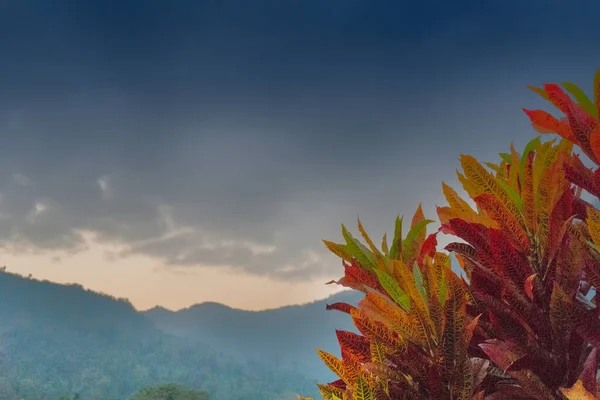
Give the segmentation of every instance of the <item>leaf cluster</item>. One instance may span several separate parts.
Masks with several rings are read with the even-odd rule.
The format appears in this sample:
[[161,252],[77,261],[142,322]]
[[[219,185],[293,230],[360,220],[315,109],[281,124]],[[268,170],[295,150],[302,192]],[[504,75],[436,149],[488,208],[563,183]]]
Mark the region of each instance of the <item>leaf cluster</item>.
[[[481,163],[469,155],[462,155],[458,178],[470,201],[462,199],[455,190],[442,182],[442,190],[449,205],[436,208],[441,228],[428,236],[426,228],[433,221],[425,219],[420,205],[404,238],[402,217],[397,218],[392,243],[384,236],[379,248],[374,244],[359,220],[357,225],[365,245],[342,226],[344,243],[324,242],[330,251],[343,260],[344,277],[332,282],[365,293],[364,299],[355,307],[341,302],[327,307],[349,314],[360,333],[337,331],[342,357],[319,351],[322,360],[340,379],[319,386],[323,398],[330,400],[461,399],[515,399],[564,400],[600,398],[600,383],[597,379],[600,341],[600,309],[598,305],[600,282],[600,211],[581,198],[584,191],[600,199],[600,76],[597,70],[592,101],[574,84],[550,85],[532,89],[559,109],[566,117],[558,119],[546,112],[525,110],[535,130],[544,134],[558,134],[561,138],[543,142],[539,136],[527,144],[521,154],[512,145],[509,153],[501,153],[498,163]],[[438,250],[438,234],[452,235],[460,240]],[[597,168],[587,167],[578,154],[572,153],[576,145]],[[452,254],[462,270],[458,276],[450,267]]]

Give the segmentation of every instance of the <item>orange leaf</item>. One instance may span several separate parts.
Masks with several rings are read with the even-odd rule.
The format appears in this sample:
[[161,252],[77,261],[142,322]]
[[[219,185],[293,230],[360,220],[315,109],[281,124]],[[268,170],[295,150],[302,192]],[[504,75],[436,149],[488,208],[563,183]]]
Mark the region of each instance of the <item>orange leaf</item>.
[[550,114],[541,110],[532,110],[522,109],[530,118],[533,128],[541,134],[555,133],[575,144],[579,144],[578,141],[567,122],[558,120]]
[[533,300],[533,290],[534,280],[537,275],[537,273],[535,273],[531,275],[525,280],[524,287],[525,294],[532,300]]

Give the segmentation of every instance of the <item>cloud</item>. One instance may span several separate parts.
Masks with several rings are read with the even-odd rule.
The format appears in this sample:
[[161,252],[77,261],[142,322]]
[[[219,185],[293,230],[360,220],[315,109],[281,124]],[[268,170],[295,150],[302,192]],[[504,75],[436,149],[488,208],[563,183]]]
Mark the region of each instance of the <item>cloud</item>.
[[48,206],[43,203],[44,202],[37,201],[28,216],[27,220],[32,224],[34,224],[39,217],[43,215],[47,210],[48,212]]
[[[169,266],[216,266],[284,280],[299,280],[339,274],[339,262],[325,250],[319,239],[340,240],[339,223],[354,226],[357,214],[377,238],[390,229],[397,212],[411,216],[421,200],[429,217],[441,202],[440,179],[455,184],[454,172],[461,152],[492,160],[499,147],[526,142],[532,135],[518,108],[522,104],[539,104],[523,87],[571,78],[586,85],[600,60],[583,39],[566,46],[562,40],[596,36],[590,5],[582,5],[568,23],[561,20],[561,32],[554,28],[559,9],[522,4],[520,13],[497,1],[495,11],[438,1],[406,3],[357,1],[326,4],[316,0],[285,6],[262,0],[243,7],[240,2],[168,2],[140,7],[132,2],[90,1],[72,7],[65,4],[38,13],[37,2],[6,1],[0,20],[7,34],[0,38],[0,50],[5,56],[0,73],[7,78],[0,94],[0,130],[4,133],[0,166],[0,242],[11,251],[60,251],[67,254],[87,250],[81,232],[93,232],[96,241],[119,244],[123,251],[105,254],[113,262],[138,254],[151,256]],[[577,53],[590,55],[590,64],[574,61]],[[540,72],[539,59],[557,59]],[[532,15],[538,23],[536,34],[529,34]]]
[[17,173],[16,173],[12,175],[14,182],[22,186],[29,186],[33,184],[33,182],[27,176]]
[[110,178],[107,176],[103,176],[97,180],[97,183],[100,189],[101,193],[103,199],[107,199],[113,196],[111,185],[110,187]]

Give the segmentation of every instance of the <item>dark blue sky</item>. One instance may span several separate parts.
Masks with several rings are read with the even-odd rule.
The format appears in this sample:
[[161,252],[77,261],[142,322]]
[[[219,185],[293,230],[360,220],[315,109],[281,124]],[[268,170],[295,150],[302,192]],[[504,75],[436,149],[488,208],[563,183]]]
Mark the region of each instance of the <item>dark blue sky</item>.
[[600,3],[596,0],[381,1],[369,0],[61,1],[7,0],[0,2],[0,136],[0,214],[0,237],[8,249],[83,250],[80,230],[98,233],[100,239],[128,247],[120,256],[145,253],[166,264],[226,266],[289,281],[339,275],[339,264],[322,249],[320,238],[337,239],[341,221],[354,228],[356,215],[378,236],[390,230],[396,213],[411,215],[421,200],[428,217],[433,217],[434,204],[442,205],[441,179],[458,188],[454,172],[461,152],[492,161],[513,142],[521,146],[535,135],[521,109],[548,107],[524,86],[572,80],[589,92],[595,70],[600,66]]

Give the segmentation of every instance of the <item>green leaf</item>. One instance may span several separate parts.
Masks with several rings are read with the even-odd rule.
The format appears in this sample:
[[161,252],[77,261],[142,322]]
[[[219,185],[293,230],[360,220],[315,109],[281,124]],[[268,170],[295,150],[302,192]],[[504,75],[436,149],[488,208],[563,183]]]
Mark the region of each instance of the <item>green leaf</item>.
[[510,154],[506,153],[499,153],[500,157],[510,165],[512,161],[512,156]]
[[395,224],[394,237],[392,242],[392,246],[390,250],[390,259],[400,259],[401,255],[402,254],[398,254],[398,247],[401,242],[402,238],[402,228],[403,218],[398,215],[396,219]]
[[356,239],[349,232],[342,223],[342,233],[347,243],[346,246],[346,251],[347,251],[360,262],[363,267],[368,270],[372,270],[375,269],[376,263],[375,256],[363,245]]
[[508,195],[517,207],[519,211],[523,211],[523,205],[522,200],[518,193],[511,187],[509,186],[504,182],[500,180],[498,181],[497,181],[501,187],[505,190]]
[[585,93],[576,85],[572,83],[566,82],[561,83],[569,93],[570,92],[573,96],[579,103],[579,104],[587,113],[597,119],[597,112],[596,108],[593,103]]
[[379,281],[384,289],[386,290],[396,303],[398,303],[401,307],[407,311],[411,310],[410,309],[410,299],[408,295],[400,288],[396,282],[391,276],[386,273],[382,271],[376,270]]
[[421,294],[424,299],[427,300],[427,297],[425,289],[423,285],[423,280],[421,271],[416,261],[413,265],[413,274],[417,288]]
[[430,223],[435,222],[432,220],[428,220],[426,219],[421,221],[414,225],[414,226],[409,232],[406,237],[406,238],[403,242],[403,251],[406,252],[409,250],[410,246],[415,240],[421,231],[422,230]]

